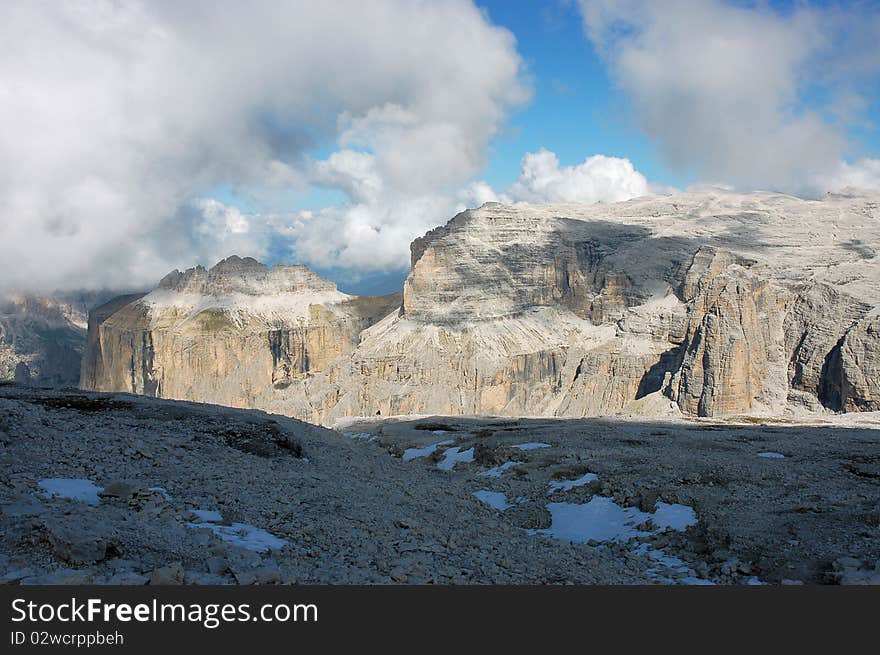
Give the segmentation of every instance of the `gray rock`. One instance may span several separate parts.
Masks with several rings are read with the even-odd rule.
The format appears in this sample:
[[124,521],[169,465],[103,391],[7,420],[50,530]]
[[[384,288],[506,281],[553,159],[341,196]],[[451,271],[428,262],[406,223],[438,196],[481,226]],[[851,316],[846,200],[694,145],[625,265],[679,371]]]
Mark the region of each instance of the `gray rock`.
[[18,584],[22,580],[27,578],[33,575],[33,571],[29,568],[16,568],[18,569],[9,570],[0,574],[0,585]]
[[150,574],[149,585],[178,585],[183,584],[185,575],[183,565],[179,562],[173,562],[165,566],[156,569]]
[[219,557],[209,557],[206,561],[206,567],[208,572],[215,575],[221,575],[225,573],[230,569],[225,558]]
[[[774,193],[735,194],[715,190],[597,205],[487,205],[460,214],[411,243],[411,269],[401,297],[351,298],[303,267],[266,267],[253,260],[232,257],[207,270],[200,267],[168,275],[153,294],[119,301],[93,312],[81,384],[86,389],[126,391],[277,411],[326,425],[341,417],[404,414],[445,414],[592,416],[621,413],[651,416],[744,414],[880,409],[880,320],[870,314],[880,303],[880,274],[870,244],[880,241],[877,194],[871,192],[834,195],[812,203]],[[296,449],[283,433],[244,432],[225,435],[231,446],[265,456]],[[180,320],[181,302],[200,309]],[[284,309],[267,315],[264,300]],[[481,447],[479,461],[491,461],[493,454]]]
[[150,577],[145,575],[129,571],[114,574],[106,580],[106,584],[110,585],[127,586],[142,586],[150,583]]
[[862,563],[860,559],[847,556],[846,557],[842,557],[835,560],[833,565],[835,570],[844,571],[862,568]]
[[846,570],[837,574],[837,580],[840,585],[880,585],[880,572],[869,570]]
[[61,560],[74,564],[90,564],[102,561],[107,557],[110,543],[104,535],[97,531],[96,526],[90,525],[80,516],[67,517],[63,520],[54,519],[43,523],[54,552]]
[[91,584],[94,578],[95,570],[87,569],[74,570],[66,569],[61,569],[53,572],[26,578],[20,582],[24,585],[80,585]]
[[108,497],[126,499],[131,498],[143,490],[143,486],[135,482],[123,481],[114,481],[106,485],[98,495],[102,497]]

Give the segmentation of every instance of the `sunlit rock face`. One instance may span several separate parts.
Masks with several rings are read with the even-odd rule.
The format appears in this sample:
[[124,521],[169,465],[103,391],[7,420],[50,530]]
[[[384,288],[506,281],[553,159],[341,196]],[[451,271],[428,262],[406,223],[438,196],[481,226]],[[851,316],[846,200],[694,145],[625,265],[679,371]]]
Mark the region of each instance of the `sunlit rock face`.
[[351,298],[303,267],[266,267],[250,259],[231,258],[208,270],[198,268],[166,277],[157,290],[141,298],[117,301],[93,313],[82,386],[269,409],[326,424],[345,416],[408,414],[467,414],[584,416],[626,413],[650,415],[682,413],[701,416],[880,410],[877,309],[880,304],[880,195],[852,191],[813,202],[773,193],[739,194],[712,191],[594,205],[488,205],[465,212],[413,242],[411,268],[401,296]]
[[214,403],[239,407],[264,407],[318,421],[326,410],[322,405],[312,406],[306,382],[318,375],[333,379],[332,366],[352,351],[363,329],[399,305],[399,295],[381,298],[359,298],[340,293],[333,284],[301,266],[269,268],[249,258],[230,257],[208,270],[199,267],[167,275],[149,295],[119,298],[91,312],[89,324],[89,349],[83,361],[81,386],[86,389],[127,391],[141,394]]

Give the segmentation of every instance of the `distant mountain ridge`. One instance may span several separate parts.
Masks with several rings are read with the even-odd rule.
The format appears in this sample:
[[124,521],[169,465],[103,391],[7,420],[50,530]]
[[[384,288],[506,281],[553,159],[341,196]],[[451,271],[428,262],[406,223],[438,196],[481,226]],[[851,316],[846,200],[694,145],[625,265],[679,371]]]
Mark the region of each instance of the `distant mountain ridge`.
[[88,310],[119,294],[113,291],[78,291],[46,295],[15,293],[0,294],[0,380],[16,380],[21,383],[51,386],[76,386],[80,378],[80,360],[85,349]]
[[269,410],[324,424],[349,416],[406,414],[588,416],[623,413],[709,416],[880,410],[880,193],[848,191],[813,202],[775,193],[741,194],[712,190],[608,204],[524,205],[489,204],[462,213],[412,243],[412,268],[400,296],[350,297],[304,267],[266,267],[252,259],[230,258],[211,268],[172,273],[150,294],[93,314],[81,385],[87,389],[116,390]]

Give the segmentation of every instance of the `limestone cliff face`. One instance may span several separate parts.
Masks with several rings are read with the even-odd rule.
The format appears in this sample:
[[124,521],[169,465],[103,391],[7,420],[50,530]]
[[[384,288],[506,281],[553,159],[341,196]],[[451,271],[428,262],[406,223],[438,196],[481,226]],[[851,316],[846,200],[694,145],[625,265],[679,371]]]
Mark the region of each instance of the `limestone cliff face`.
[[710,416],[748,412],[760,405],[778,413],[786,399],[785,373],[788,361],[785,355],[783,325],[788,294],[781,288],[774,286],[768,278],[750,270],[756,262],[738,257],[731,252],[702,247],[697,251],[679,292],[687,307],[686,333],[682,346],[682,362],[673,379],[670,394],[683,412],[703,416]]
[[230,257],[209,270],[199,267],[169,274],[151,294],[118,299],[91,312],[88,353],[83,362],[81,387],[96,390],[120,390],[153,396],[200,401],[239,407],[275,407],[281,391],[288,400],[284,411],[316,421],[321,418],[321,409],[312,407],[303,388],[305,379],[328,370],[330,363],[348,354],[357,343],[359,332],[399,304],[399,296],[387,298],[355,298],[337,291],[335,285],[301,266],[268,268],[250,258]]
[[474,414],[580,416],[620,413],[683,413],[704,416],[795,411],[863,411],[880,409],[880,342],[878,316],[880,305],[880,196],[854,192],[808,201],[771,193],[738,194],[716,191],[593,205],[505,206],[491,203],[463,213],[413,242],[411,268],[401,298],[349,298],[301,267],[267,269],[252,260],[229,259],[213,269],[171,274],[154,293],[94,317],[82,386],[258,407],[328,424],[344,416],[406,414]]

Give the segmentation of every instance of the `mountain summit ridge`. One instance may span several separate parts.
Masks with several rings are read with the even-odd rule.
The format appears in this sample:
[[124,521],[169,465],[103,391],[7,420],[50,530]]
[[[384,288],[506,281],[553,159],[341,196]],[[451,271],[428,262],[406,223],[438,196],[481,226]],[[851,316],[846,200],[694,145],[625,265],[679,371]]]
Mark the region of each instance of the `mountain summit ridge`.
[[[90,353],[101,352],[104,373],[83,367],[82,386],[265,409],[328,425],[343,417],[403,414],[589,416],[625,413],[711,416],[880,410],[880,193],[851,192],[811,201],[765,191],[746,194],[712,190],[607,204],[507,205],[492,203],[462,213],[411,243],[412,267],[400,297],[351,297],[333,290],[292,295],[283,307],[272,275],[310,285],[316,277],[303,267],[268,268],[252,259],[228,258],[210,270],[191,268],[93,326]],[[226,303],[204,283],[214,275],[237,303]],[[239,286],[256,294],[237,295]]]

